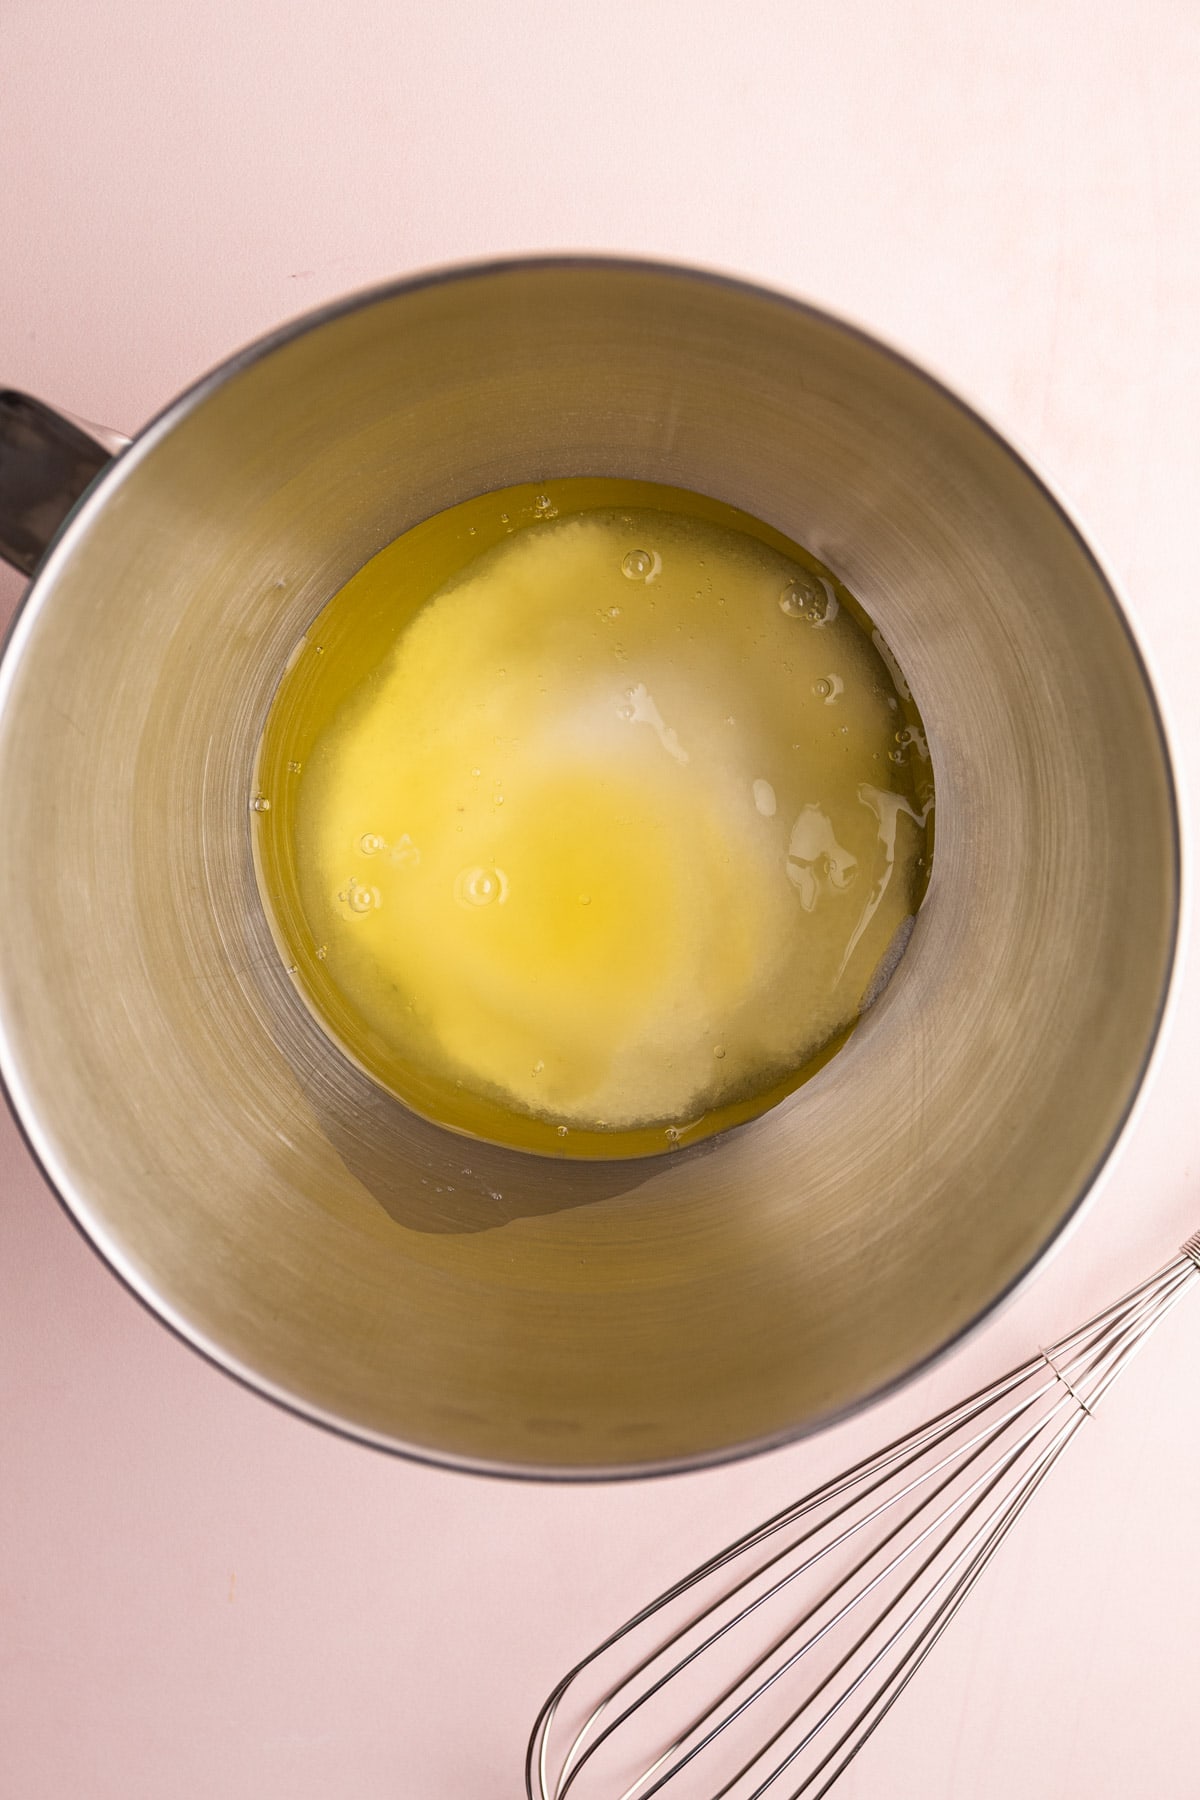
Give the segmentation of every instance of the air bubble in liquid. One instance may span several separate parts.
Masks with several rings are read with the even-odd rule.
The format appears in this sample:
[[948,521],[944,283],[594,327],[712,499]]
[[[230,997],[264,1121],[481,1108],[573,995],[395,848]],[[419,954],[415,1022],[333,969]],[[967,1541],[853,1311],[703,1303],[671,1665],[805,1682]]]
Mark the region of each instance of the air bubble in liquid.
[[789,617],[804,617],[812,624],[822,625],[836,617],[839,607],[828,583],[822,577],[806,573],[792,577],[785,585],[778,600],[780,610]]
[[361,915],[370,911],[380,904],[380,894],[377,888],[360,883],[352,878],[345,890],[340,893],[338,898],[348,905],[352,913]]
[[501,869],[478,866],[461,871],[455,881],[455,897],[463,906],[482,907],[494,903],[503,904],[507,898],[508,886],[507,877]]
[[622,561],[621,567],[623,575],[629,580],[647,583],[655,579],[662,567],[661,558],[658,552],[641,549],[635,549],[627,552]]

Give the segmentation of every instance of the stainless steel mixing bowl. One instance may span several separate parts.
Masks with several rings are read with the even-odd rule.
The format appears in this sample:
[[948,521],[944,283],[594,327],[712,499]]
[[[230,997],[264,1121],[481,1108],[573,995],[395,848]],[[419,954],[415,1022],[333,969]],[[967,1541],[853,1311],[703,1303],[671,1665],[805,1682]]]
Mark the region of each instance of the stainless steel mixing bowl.
[[[1111,585],[1062,507],[1012,449],[943,386],[857,331],[784,297],[682,269],[601,260],[545,260],[457,270],[375,291],[315,313],[235,357],[181,398],[98,476],[40,564],[0,671],[0,1068],[31,1147],[67,1206],[115,1271],[190,1343],[267,1395],[369,1442],[476,1469],[562,1475],[648,1472],[697,1465],[788,1439],[861,1405],[951,1345],[1031,1268],[1079,1205],[1129,1112],[1160,1020],[1177,930],[1178,846],[1172,777],[1154,696]],[[810,1083],[756,1124],[657,1162],[573,1166],[466,1142],[413,1117],[332,1047],[293,992],[270,938],[252,871],[248,814],[256,740],[285,657],[321,605],[376,550],[426,515],[498,485],[587,473],[673,482],[743,506],[815,551],[861,599],[895,649],[929,727],[939,802],[933,882],[900,971],[846,1048]],[[36,457],[58,455],[64,495],[90,473],[86,444],[55,448],[25,415],[0,519],[12,555],[35,549],[66,501],[38,491]]]

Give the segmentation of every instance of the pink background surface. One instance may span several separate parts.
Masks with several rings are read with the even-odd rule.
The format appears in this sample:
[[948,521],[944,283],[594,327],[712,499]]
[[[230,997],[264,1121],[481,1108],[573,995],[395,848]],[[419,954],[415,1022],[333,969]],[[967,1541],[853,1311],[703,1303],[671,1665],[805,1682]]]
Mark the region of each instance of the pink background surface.
[[[4,0],[0,24],[0,376],[81,414],[131,430],[208,365],[286,317],[355,286],[445,260],[530,248],[597,247],[678,257],[734,269],[843,310],[933,365],[1038,457],[1097,531],[1160,676],[1186,791],[1200,766],[1195,515],[1200,482],[1200,13],[1190,0],[1021,0],[996,9],[941,0],[613,0],[602,6],[299,0],[108,0]],[[552,1677],[646,1594],[741,1528],[1071,1324],[1152,1266],[1198,1223],[1200,976],[1190,957],[1143,1105],[1082,1224],[1038,1279],[952,1361],[852,1425],[751,1464],[670,1482],[580,1490],[505,1485],[411,1467],[324,1436],[234,1387],[177,1344],[111,1280],[49,1197],[5,1115],[0,1136],[0,1797],[18,1800],[172,1795],[172,1800],[516,1800],[527,1725]],[[1200,1637],[1200,1299],[1174,1314],[1051,1479],[926,1669],[839,1789],[847,1800],[1064,1800],[1192,1800],[1200,1790],[1194,1724]],[[0,611],[16,601],[20,583],[0,572]]]

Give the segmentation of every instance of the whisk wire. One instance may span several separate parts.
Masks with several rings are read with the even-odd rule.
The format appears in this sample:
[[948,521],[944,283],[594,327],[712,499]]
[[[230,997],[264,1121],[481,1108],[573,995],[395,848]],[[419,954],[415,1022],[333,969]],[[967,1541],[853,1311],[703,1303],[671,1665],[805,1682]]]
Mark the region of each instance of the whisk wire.
[[[963,1451],[972,1452],[964,1461],[972,1462],[1003,1435],[1013,1416],[1026,1409],[1024,1401],[987,1430],[924,1470],[921,1474],[851,1526],[761,1594],[738,1615],[693,1648],[612,1721],[581,1756],[582,1744],[612,1695],[606,1696],[585,1724],[572,1747],[570,1775],[560,1781],[559,1794],[565,1796],[580,1768],[614,1732],[666,1685],[735,1626],[853,1536],[949,1465],[952,1469],[945,1481],[926,1495],[912,1513],[901,1519],[881,1542],[854,1566],[828,1594],[761,1654],[754,1663],[711,1704],[626,1791],[620,1800],[630,1800],[644,1789],[643,1800],[650,1800],[662,1784],[646,1789],[644,1784],[683,1746],[699,1727],[728,1701],[791,1638],[835,1595],[848,1585],[882,1549],[899,1537],[914,1518],[957,1478],[964,1465]],[[724,1718],[678,1763],[676,1773],[696,1756],[811,1649],[815,1647],[837,1624],[895,1569],[899,1562],[912,1555],[947,1516],[943,1512],[896,1558],[888,1564],[831,1619],[731,1713]],[[793,1540],[694,1618],[684,1630],[690,1631],[703,1620],[834,1519],[840,1517],[866,1495],[876,1491],[898,1471],[894,1469],[884,1472],[821,1523]],[[677,1633],[649,1654],[614,1691],[618,1692],[645,1671],[683,1634]],[[903,1470],[925,1453],[924,1433],[918,1446],[896,1466]],[[1052,1363],[1053,1374],[1063,1381],[1074,1400],[1086,1409],[1086,1403]],[[1025,1449],[1025,1439],[1016,1446],[1014,1461]],[[959,1505],[972,1494],[973,1487],[960,1497]],[[1026,1371],[1037,1367],[1037,1358],[1025,1366]],[[1043,1428],[1039,1424],[1029,1435],[1034,1435]],[[1047,1390],[1054,1385],[1050,1379],[1044,1385]]]
[[[952,1417],[957,1425],[969,1422],[990,1406],[998,1391],[1002,1395],[1037,1368],[1041,1358],[1033,1358],[1011,1376],[965,1401],[922,1429],[858,1465],[858,1469],[875,1477],[819,1523],[789,1542],[691,1619],[682,1631],[675,1632],[641,1659],[598,1703],[578,1733],[562,1771],[556,1793],[564,1800],[580,1765],[668,1683],[754,1612],[826,1557],[949,1465],[960,1461],[961,1452],[979,1445],[986,1448],[1028,1404],[1023,1402],[990,1428],[926,1469],[769,1588],[679,1660],[614,1719],[581,1756],[584,1742],[615,1696],[628,1687],[684,1636],[819,1532],[922,1458],[937,1425]],[[578,1673],[619,1639],[683,1592],[732,1559],[813,1510],[818,1501],[839,1496],[852,1485],[857,1469],[838,1479],[804,1501],[789,1507],[672,1587],[632,1619],[560,1683],[556,1695],[565,1689]],[[810,1616],[810,1612],[764,1653],[703,1715],[723,1704]],[[630,1800],[664,1759],[687,1740],[687,1730],[620,1800]],[[861,1570],[862,1564],[850,1570],[826,1599],[839,1590]],[[902,1520],[885,1542],[889,1542],[908,1522]]]
[[1123,1358],[1110,1369],[1091,1401],[1071,1420],[1071,1429],[1056,1442],[1052,1454],[1043,1458],[1028,1480],[1019,1485],[999,1521],[888,1682],[875,1694],[844,1735],[788,1800],[800,1800],[815,1778],[848,1742],[850,1748],[821,1788],[809,1800],[822,1800],[903,1691],[958,1609],[1075,1430],[1092,1411],[1096,1400],[1145,1340],[1146,1332],[1181,1296],[1192,1276],[1181,1271],[1143,1328],[1134,1332],[1123,1350]]
[[903,1692],[964,1601],[1051,1464],[1047,1462],[1034,1480],[1018,1495],[995,1531],[944,1600],[889,1680],[874,1695],[852,1724],[800,1788],[794,1790],[790,1800],[799,1800],[816,1776],[824,1771],[837,1753],[849,1743],[850,1748],[811,1800],[822,1800]]
[[[707,1790],[711,1800],[725,1800],[753,1780],[744,1800],[761,1800],[810,1751],[816,1758],[788,1800],[820,1800],[877,1727],[931,1650],[1055,1461],[1152,1329],[1200,1273],[1199,1232],[1170,1263],[1055,1344],[779,1512],[667,1588],[583,1659],[552,1689],[534,1724],[525,1765],[528,1800],[563,1800],[599,1767],[600,1753],[623,1744],[622,1729],[649,1718],[675,1683],[734,1633],[837,1552],[874,1531],[850,1567],[761,1647],[739,1673],[688,1714],[631,1782],[595,1790],[626,1800],[654,1800],[827,1640],[836,1660],[755,1747],[736,1753],[734,1770]],[[551,1775],[552,1737],[561,1707],[623,1642],[661,1616],[661,1634],[620,1678],[604,1683]],[[678,1602],[728,1569],[736,1577],[681,1622],[670,1623]],[[850,1624],[874,1595],[878,1604],[862,1629]],[[843,1651],[836,1634],[849,1629],[852,1639]],[[855,1696],[865,1701],[847,1722]]]
[[[944,1522],[974,1491],[974,1485],[936,1516],[865,1582],[819,1629],[814,1632],[679,1761],[672,1775],[690,1762],[810,1652],[816,1648],[935,1533]],[[926,1563],[920,1566],[867,1629],[768,1740],[712,1799],[721,1800],[777,1740],[812,1706],[861,1650],[876,1630],[902,1602],[942,1550],[939,1543]],[[954,1470],[889,1530],[885,1537],[852,1567],[826,1595],[796,1621],[746,1672],[751,1677],[781,1648],[807,1626],[828,1601],[845,1590],[872,1563],[880,1552],[898,1541],[906,1529],[941,1494],[953,1485],[958,1471]],[[781,1769],[796,1758],[866,1679],[892,1644],[889,1639],[857,1678],[802,1739]],[[1002,1432],[1003,1426],[989,1435],[971,1457],[982,1455]],[[668,1777],[645,1791],[644,1800],[659,1792]],[[746,1676],[715,1703],[717,1707],[745,1681]],[[891,1507],[890,1501],[870,1515],[871,1520]],[[845,1536],[858,1532],[870,1519],[853,1526]],[[820,1558],[811,1558],[797,1573],[802,1573]],[[993,1481],[1001,1479],[1008,1466],[1004,1465]],[[1020,1456],[1023,1444],[1012,1455]],[[987,1496],[985,1489],[976,1506]],[[750,1800],[765,1790],[760,1787]],[[633,1790],[621,1800],[630,1800]],[[703,1716],[711,1717],[712,1707]]]

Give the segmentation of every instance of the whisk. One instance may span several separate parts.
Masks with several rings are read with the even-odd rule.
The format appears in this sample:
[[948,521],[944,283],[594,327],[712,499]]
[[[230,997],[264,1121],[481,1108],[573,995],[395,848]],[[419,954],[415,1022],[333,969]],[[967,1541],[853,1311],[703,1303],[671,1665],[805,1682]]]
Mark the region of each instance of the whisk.
[[1199,1231],[1159,1272],[1057,1343],[766,1521],[684,1577],[619,1628],[558,1683],[538,1714],[526,1759],[528,1800],[646,1800],[665,1791],[694,1800],[797,1800],[826,1794],[911,1680],[1059,1455],[1152,1329],[1200,1273]]

